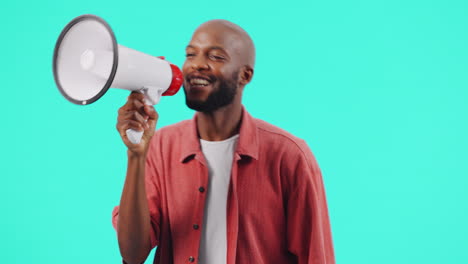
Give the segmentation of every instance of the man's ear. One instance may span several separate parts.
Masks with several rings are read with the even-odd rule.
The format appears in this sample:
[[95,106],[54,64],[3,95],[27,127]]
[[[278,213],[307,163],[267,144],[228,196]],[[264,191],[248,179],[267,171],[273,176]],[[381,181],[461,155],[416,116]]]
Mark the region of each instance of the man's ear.
[[247,65],[246,65],[241,68],[239,81],[242,86],[244,86],[246,85],[252,80],[254,72],[253,68]]

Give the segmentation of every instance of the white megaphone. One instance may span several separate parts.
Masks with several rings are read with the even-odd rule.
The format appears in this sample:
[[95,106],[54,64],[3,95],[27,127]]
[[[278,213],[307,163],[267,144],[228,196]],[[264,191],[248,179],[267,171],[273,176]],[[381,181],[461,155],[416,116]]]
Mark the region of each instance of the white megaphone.
[[[55,47],[53,61],[53,71],[56,84],[63,96],[71,102],[80,105],[90,104],[97,100],[111,87],[142,92],[145,96],[145,102],[150,105],[154,105],[158,103],[162,95],[174,95],[181,87],[183,79],[182,73],[178,67],[164,60],[117,44],[115,36],[109,25],[102,19],[94,15],[83,15],[74,19],[65,26],[58,39]],[[128,139],[136,145],[140,142],[143,132],[130,129],[126,131]]]

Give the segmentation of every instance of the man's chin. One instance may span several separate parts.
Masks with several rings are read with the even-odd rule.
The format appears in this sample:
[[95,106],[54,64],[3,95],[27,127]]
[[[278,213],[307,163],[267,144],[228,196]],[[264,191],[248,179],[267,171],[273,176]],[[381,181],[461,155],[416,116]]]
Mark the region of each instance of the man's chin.
[[206,104],[206,102],[205,101],[197,100],[191,100],[187,99],[186,102],[187,107],[188,107],[193,110],[200,112],[209,112],[210,108],[211,108],[210,105]]
[[202,90],[193,90],[189,87],[188,91],[184,89],[186,97],[186,104],[189,108],[199,112],[210,113],[215,111],[218,109],[228,105],[232,103],[236,94],[236,89],[234,81],[232,84],[228,83],[223,86],[219,89],[209,92]]

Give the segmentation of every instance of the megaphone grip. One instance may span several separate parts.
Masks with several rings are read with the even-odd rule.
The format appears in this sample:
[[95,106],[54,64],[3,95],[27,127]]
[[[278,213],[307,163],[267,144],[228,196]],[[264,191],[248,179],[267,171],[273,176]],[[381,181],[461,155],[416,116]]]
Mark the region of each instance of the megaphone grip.
[[[145,104],[148,105],[154,105],[158,103],[160,99],[161,95],[163,91],[162,89],[154,87],[144,87],[141,89],[137,91],[145,95]],[[126,132],[127,137],[131,143],[135,144],[139,144],[143,135],[144,131],[139,131],[132,129],[127,129]]]
[[139,144],[143,135],[144,131],[138,131],[131,129],[127,129],[126,132],[127,137],[131,143],[135,144]]

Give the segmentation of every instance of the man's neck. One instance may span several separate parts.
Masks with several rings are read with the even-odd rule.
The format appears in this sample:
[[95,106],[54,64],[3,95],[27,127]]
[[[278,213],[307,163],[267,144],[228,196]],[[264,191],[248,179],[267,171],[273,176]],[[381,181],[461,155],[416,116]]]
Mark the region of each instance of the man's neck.
[[197,127],[200,138],[204,140],[211,141],[219,141],[224,140],[233,136],[239,133],[239,130],[242,112],[242,105],[239,103],[232,103],[213,112],[208,113],[198,112],[197,117]]

